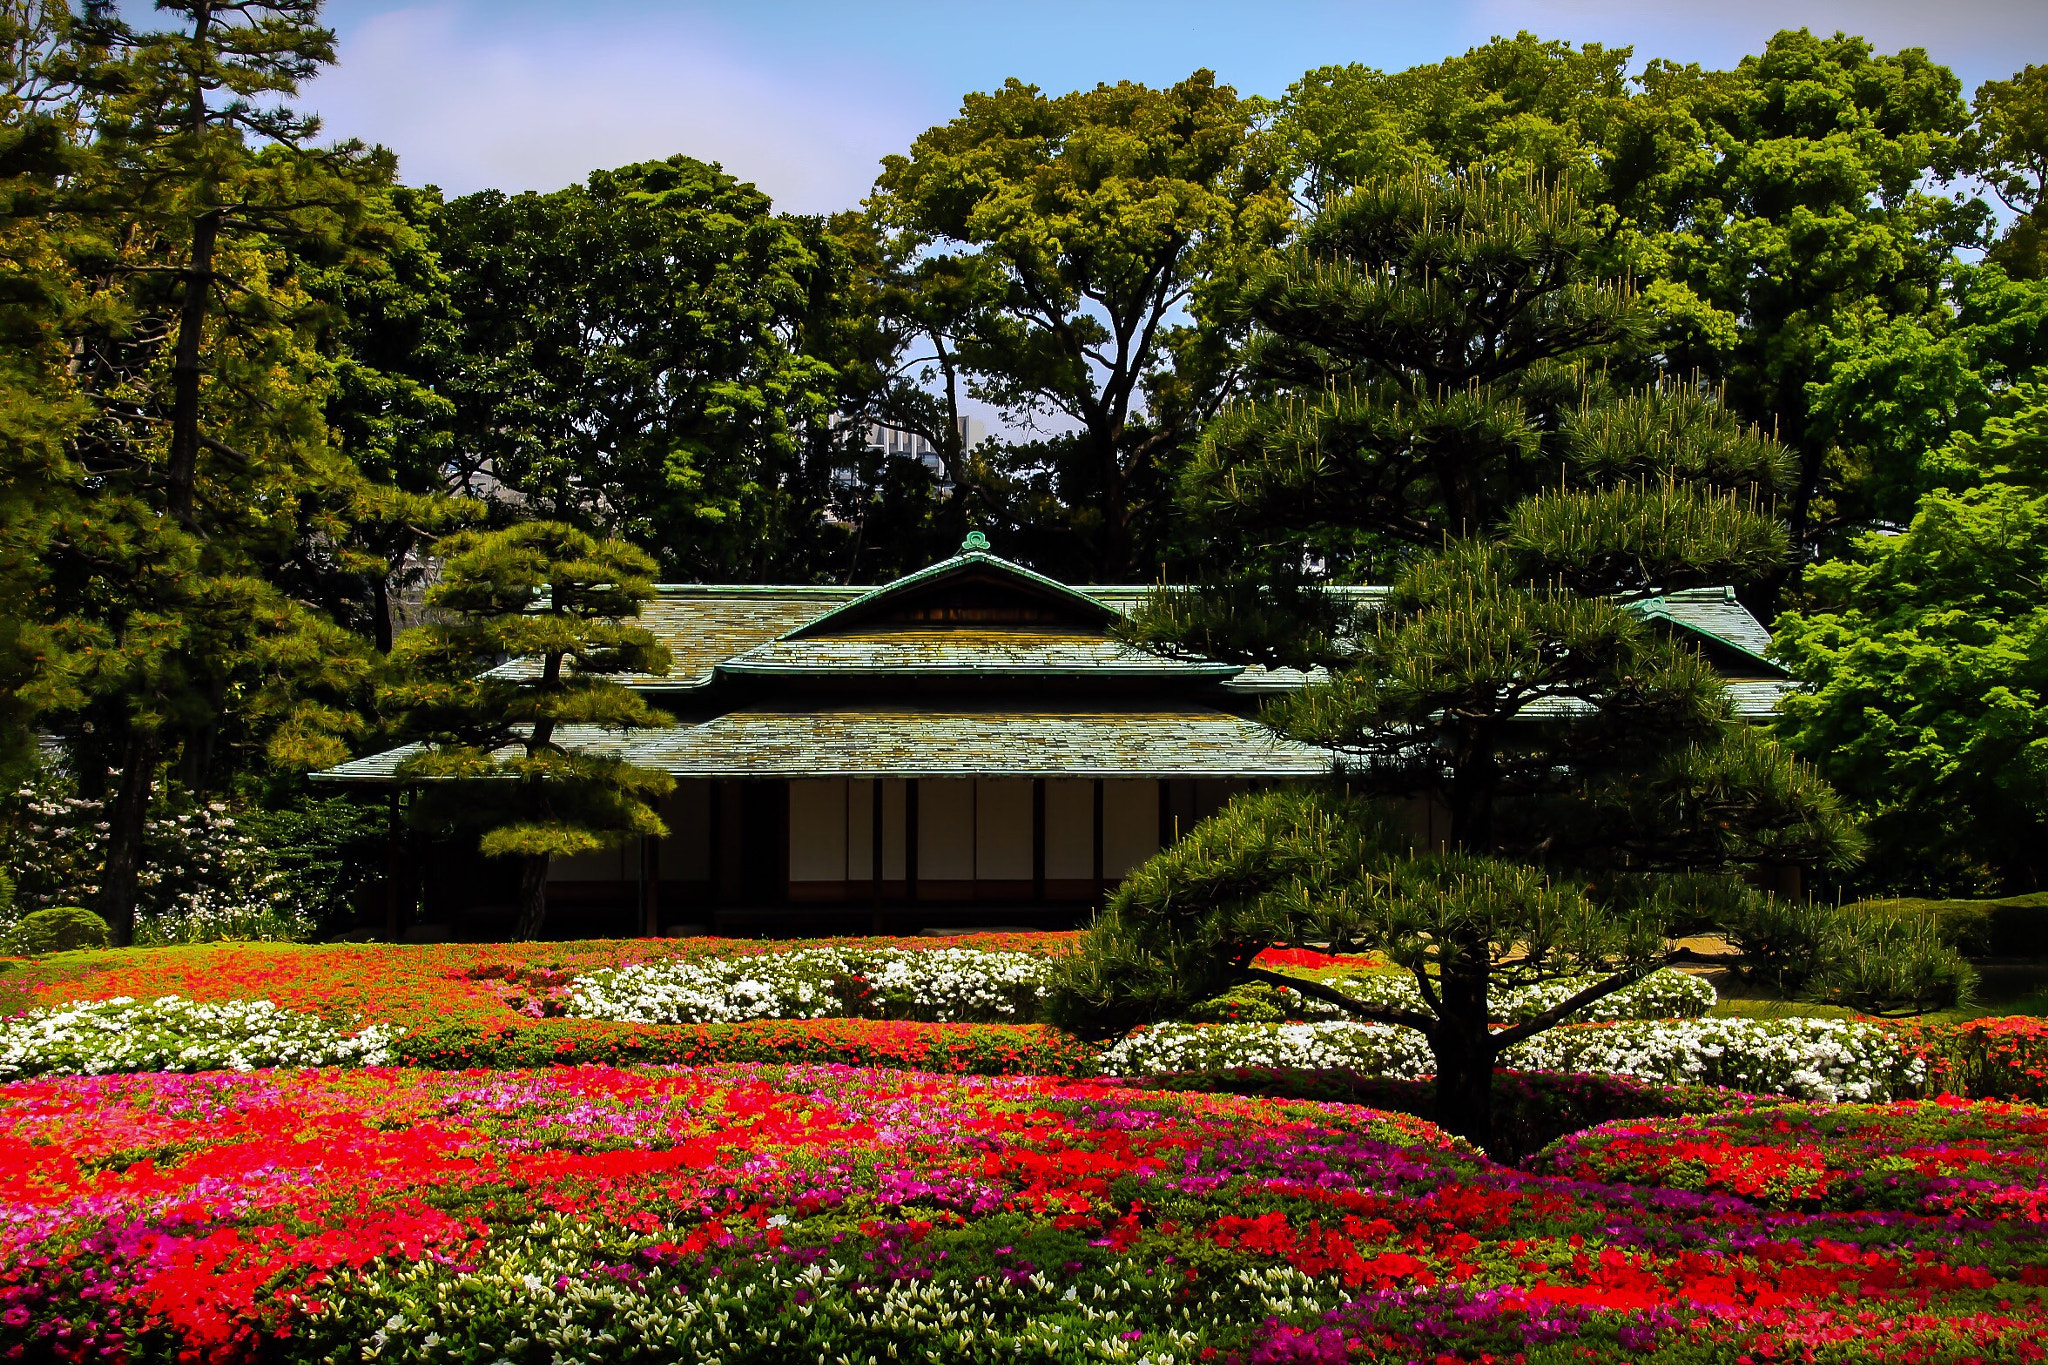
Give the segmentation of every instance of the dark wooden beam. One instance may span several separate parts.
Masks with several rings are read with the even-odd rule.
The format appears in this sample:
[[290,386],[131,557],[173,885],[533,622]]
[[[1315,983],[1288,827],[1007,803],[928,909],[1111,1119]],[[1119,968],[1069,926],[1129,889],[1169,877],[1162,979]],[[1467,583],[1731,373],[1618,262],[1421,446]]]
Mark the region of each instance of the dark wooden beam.
[[872,916],[871,931],[878,936],[884,932],[883,898],[884,830],[885,785],[883,779],[877,778],[872,781],[870,821],[871,829],[871,886]]
[[1093,900],[1098,909],[1104,902],[1106,889],[1105,837],[1106,815],[1106,784],[1104,779],[1098,778],[1093,781],[1092,838]]
[[915,905],[918,899],[919,817],[919,780],[912,778],[905,781],[905,879],[907,903]]
[[1043,904],[1046,893],[1046,779],[1034,778],[1032,786],[1032,878],[1034,903]]

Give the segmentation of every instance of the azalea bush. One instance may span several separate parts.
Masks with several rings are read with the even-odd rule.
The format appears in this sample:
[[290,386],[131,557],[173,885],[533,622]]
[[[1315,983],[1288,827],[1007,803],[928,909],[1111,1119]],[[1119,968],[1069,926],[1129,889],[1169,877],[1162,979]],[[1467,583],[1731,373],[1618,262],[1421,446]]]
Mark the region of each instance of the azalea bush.
[[[0,1166],[14,1216],[0,1228],[0,1356],[64,1360],[601,1362],[925,1360],[976,1362],[1340,1362],[1352,1359],[1695,1362],[1803,1358],[1809,1345],[1840,1361],[2040,1361],[2048,1242],[2023,1208],[1988,1201],[1969,1218],[1784,1208],[1738,1195],[1499,1168],[1424,1121],[1343,1104],[1135,1090],[1104,1082],[962,1078],[838,1067],[437,1072],[369,1070],[21,1081],[0,1092]],[[1958,1133],[1980,1132],[1973,1109],[1946,1110]]]
[[1929,1060],[1916,1049],[1902,1044],[1900,1033],[1876,1023],[1833,1019],[1714,1019],[1654,1023],[1632,1022],[1559,1029],[1519,1043],[1504,1056],[1514,1069],[1627,1076],[1666,1083],[1705,1084],[1819,1100],[1882,1100],[1916,1093],[1933,1078]]
[[205,1004],[170,996],[144,1002],[124,997],[33,1011],[0,1021],[0,1079],[55,1073],[245,1070],[278,1065],[389,1064],[396,1030],[385,1024],[347,1031],[318,1016],[280,1008],[266,1000]]
[[[1926,1055],[1902,1043],[1898,1033],[1879,1024],[1797,1018],[1780,1020],[1704,1019],[1566,1026],[1518,1043],[1503,1055],[1504,1064],[1512,1070],[1628,1077],[1665,1084],[1698,1084],[1816,1099],[1883,1099],[1920,1092],[1934,1074]],[[1135,1032],[1103,1052],[1102,1067],[1108,1074],[1131,1075],[1257,1067],[1300,1069],[1340,1068],[1389,1079],[1416,1079],[1433,1073],[1431,1053],[1420,1032],[1380,1023],[1322,1022],[1278,1025],[1160,1025]]]
[[1706,1116],[1609,1123],[1565,1138],[1539,1154],[1535,1169],[1579,1179],[1739,1196],[1753,1203],[1783,1209],[1886,1210],[1921,1215],[2048,1222],[2048,1111],[2036,1106],[1945,1099],[1866,1106],[1777,1106]]
[[831,1063],[981,1075],[1094,1075],[1098,1068],[1095,1048],[1049,1027],[839,1019],[792,1021],[763,1020],[692,1025],[642,1025],[609,1021],[549,1020],[526,1024],[452,1024],[409,1031],[394,1044],[398,1062],[410,1066],[453,1069],[592,1064]]
[[922,950],[801,947],[770,955],[647,963],[599,971],[577,978],[568,989],[565,1012],[576,1017],[650,1023],[693,1023],[759,1019],[849,1017],[960,1022],[1036,1022],[1050,976],[1050,959],[1038,954],[967,949]]

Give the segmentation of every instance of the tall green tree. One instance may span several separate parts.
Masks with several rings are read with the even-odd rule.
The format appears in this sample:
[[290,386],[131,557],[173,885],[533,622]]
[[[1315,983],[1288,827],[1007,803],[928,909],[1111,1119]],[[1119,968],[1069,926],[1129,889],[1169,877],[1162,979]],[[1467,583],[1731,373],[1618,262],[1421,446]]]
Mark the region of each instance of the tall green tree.
[[85,414],[67,447],[71,472],[49,508],[50,538],[36,615],[72,687],[68,704],[43,720],[64,739],[86,794],[105,798],[110,826],[101,910],[123,937],[131,928],[144,818],[166,765],[188,787],[215,782],[223,771],[332,762],[368,699],[369,655],[346,630],[281,587],[283,565],[338,529],[321,507],[345,503],[362,475],[334,446],[323,418],[329,381],[312,299],[293,259],[374,253],[382,238],[375,191],[391,179],[390,156],[353,144],[311,147],[317,126],[288,104],[299,83],[332,58],[332,39],[309,0],[180,0],[160,6],[170,26],[138,30],[108,6],[93,6],[40,56],[43,72],[80,92],[74,159],[51,205],[62,261],[91,305],[68,326],[67,379]]
[[1861,38],[1786,30],[1728,71],[1653,59],[1628,77],[1629,50],[1546,42],[1524,32],[1440,62],[1389,74],[1357,66],[1312,71],[1282,100],[1271,130],[1292,179],[1311,200],[1371,175],[1475,168],[1570,181],[1601,232],[1595,256],[1603,269],[1632,279],[1646,306],[1639,343],[1606,359],[1614,373],[1642,382],[1660,375],[1715,384],[1733,413],[1776,434],[1797,461],[1783,506],[1795,546],[1786,573],[1882,516],[1890,478],[1841,404],[1816,412],[1812,395],[1870,339],[1900,326],[1938,332],[1945,324],[1944,286],[1960,248],[1980,241],[1989,211],[1974,197],[1936,192],[1970,168],[1969,117],[1955,76],[1916,49],[1881,55]]
[[76,697],[41,606],[51,546],[80,474],[70,449],[87,409],[70,373],[70,334],[95,301],[63,250],[68,225],[58,209],[62,186],[82,161],[83,91],[46,71],[52,56],[64,50],[73,24],[68,8],[51,2],[0,5],[0,281],[0,543],[0,776],[18,778],[34,756],[36,717]]
[[919,135],[908,155],[887,157],[870,206],[916,277],[903,305],[917,310],[923,335],[947,354],[941,369],[970,394],[1000,407],[1018,427],[1039,424],[1056,438],[1022,447],[1003,472],[1027,484],[1041,470],[1066,505],[1088,569],[1107,578],[1127,577],[1134,566],[1134,492],[1189,434],[1145,407],[1147,386],[1160,383],[1206,274],[1230,256],[1276,241],[1289,219],[1287,195],[1255,152],[1249,130],[1258,107],[1202,71],[1164,90],[1125,82],[1055,97],[1013,80],[996,92],[968,95],[956,119]]
[[[1258,363],[1291,392],[1218,422],[1185,482],[1185,511],[1214,546],[1251,549],[1214,592],[1161,592],[1132,633],[1156,647],[1324,667],[1331,675],[1268,713],[1280,733],[1329,747],[1351,791],[1421,805],[1441,815],[1442,834],[1419,841],[1356,797],[1288,794],[1234,807],[1121,887],[1067,971],[1060,1004],[1069,1019],[1109,1027],[1161,1016],[1260,971],[1250,964],[1267,945],[1324,940],[1381,950],[1414,976],[1422,1007],[1390,1007],[1316,987],[1352,1017],[1422,1030],[1435,1057],[1439,1120],[1482,1143],[1490,1134],[1491,1075],[1501,1051],[1652,969],[1674,925],[1753,910],[1743,871],[1850,856],[1855,841],[1824,783],[1735,716],[1714,671],[1696,649],[1629,610],[1629,604],[1676,588],[1753,581],[1783,562],[1787,538],[1764,504],[1786,469],[1782,451],[1695,391],[1610,392],[1586,363],[1630,328],[1632,299],[1623,281],[1597,277],[1584,257],[1590,217],[1567,191],[1489,177],[1416,177],[1367,185],[1329,205],[1289,258],[1254,292]],[[1387,593],[1352,620],[1284,609],[1316,598],[1302,563],[1339,578],[1396,566]],[[1495,986],[1579,977],[1562,1004],[1510,1029],[1489,1026]]]
[[461,322],[461,363],[448,388],[456,407],[457,459],[469,492],[488,495],[500,485],[524,508],[648,545],[670,578],[738,581],[816,574],[830,563],[834,534],[826,525],[840,379],[830,358],[810,351],[822,327],[814,310],[835,307],[830,244],[822,224],[775,215],[767,195],[710,165],[681,156],[593,173],[585,184],[546,195],[484,192],[452,201],[439,213],[435,240]]
[[535,939],[544,927],[549,860],[601,850],[633,837],[667,832],[652,805],[674,785],[672,779],[603,752],[592,732],[664,725],[668,719],[616,679],[619,674],[660,675],[668,670],[668,651],[633,619],[652,592],[653,559],[627,542],[600,539],[561,523],[535,521],[492,532],[459,532],[434,547],[442,574],[426,597],[437,618],[400,637],[396,658],[416,677],[389,692],[423,746],[402,768],[402,776],[426,783],[425,820],[483,825],[480,848],[486,855],[516,858],[522,867],[515,939]]
[[1817,566],[1809,573],[1809,604],[1780,618],[1774,636],[1777,650],[1809,689],[1786,700],[1780,725],[1789,746],[1810,759],[1868,817],[1874,852],[1864,874],[1873,890],[1919,893],[2029,892],[2048,885],[2048,613],[2041,587],[2048,579],[2048,388],[2022,383],[2017,413],[1988,420],[1980,434],[1959,433],[1930,460],[1941,486],[1925,495],[1902,533],[1864,536],[1850,556]]
[[1434,174],[1480,171],[1553,180],[1567,175],[1594,200],[1626,199],[1634,185],[1624,182],[1632,165],[1651,169],[1663,162],[1640,148],[1644,112],[1627,75],[1633,49],[1547,41],[1525,31],[1437,62],[1390,73],[1357,63],[1309,70],[1277,104],[1269,135],[1282,149],[1282,163],[1302,202],[1311,210],[1361,184],[1418,171]]
[[1989,185],[2013,217],[1987,255],[2013,278],[2037,280],[2048,274],[2048,66],[2030,64],[2008,80],[1984,82],[1977,90],[1973,105],[1975,120],[1966,148],[1971,169]]
[[1703,135],[1699,152],[1672,170],[1660,191],[1659,256],[1645,261],[1645,292],[1661,319],[1659,342],[1672,371],[1702,374],[1723,385],[1733,410],[1773,431],[1795,456],[1796,468],[1783,505],[1798,563],[1839,543],[1870,520],[1854,455],[1809,411],[1809,386],[1825,379],[1824,359],[1838,337],[1889,319],[1929,315],[1942,310],[1942,285],[1958,247],[1978,241],[1988,214],[1980,200],[1933,191],[1965,169],[1964,139],[1970,120],[1956,77],[1917,48],[1883,56],[1862,39],[1840,34],[1827,39],[1801,30],[1782,32],[1728,73],[1654,62],[1643,75],[1644,99],[1696,121]]

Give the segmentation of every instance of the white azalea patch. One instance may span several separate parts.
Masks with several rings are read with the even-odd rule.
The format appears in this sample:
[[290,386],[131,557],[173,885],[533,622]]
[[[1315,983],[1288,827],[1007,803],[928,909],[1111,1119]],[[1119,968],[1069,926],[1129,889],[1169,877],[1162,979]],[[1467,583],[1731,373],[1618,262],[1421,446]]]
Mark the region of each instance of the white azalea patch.
[[272,1066],[384,1065],[394,1061],[393,1045],[402,1030],[376,1023],[351,1034],[315,1014],[285,1009],[267,1000],[204,1003],[168,995],[148,1002],[124,997],[45,1008],[0,1021],[0,1080],[51,1073],[98,1074],[146,1071],[246,1070]]
[[[1813,1100],[1881,1102],[1917,1092],[1927,1079],[1925,1061],[1903,1054],[1894,1035],[1880,1025],[1844,1020],[1794,1018],[1778,1020],[1714,1019],[1643,1021],[1555,1028],[1508,1048],[1499,1061],[1504,1069],[1629,1077],[1659,1084],[1706,1084]],[[1301,1024],[1162,1025],[1134,1033],[1108,1050],[1101,1061],[1106,1074],[1128,1075],[1250,1067],[1348,1069],[1387,1079],[1417,1079],[1435,1070],[1425,1038],[1414,1030],[1372,1023],[1317,1022]]]
[[944,1022],[1003,1022],[1035,1019],[1052,972],[1052,959],[1037,954],[961,949],[932,950],[807,948],[739,957],[649,963],[592,972],[571,982],[566,1007],[570,1016],[641,1023],[693,1023],[837,1017],[914,1019]]

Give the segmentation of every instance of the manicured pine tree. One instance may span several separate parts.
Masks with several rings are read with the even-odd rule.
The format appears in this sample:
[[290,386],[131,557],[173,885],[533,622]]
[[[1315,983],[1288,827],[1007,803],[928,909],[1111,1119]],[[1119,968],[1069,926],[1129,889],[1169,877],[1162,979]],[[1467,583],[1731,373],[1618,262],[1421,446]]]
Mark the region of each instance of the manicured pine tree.
[[437,542],[442,575],[425,600],[437,619],[400,636],[392,658],[417,679],[392,689],[389,700],[404,710],[423,747],[403,767],[401,776],[422,781],[424,818],[431,823],[483,822],[482,852],[521,860],[520,896],[513,937],[532,940],[543,929],[548,861],[616,846],[631,837],[666,833],[652,804],[673,787],[673,779],[571,741],[564,727],[638,728],[666,725],[669,719],[616,679],[622,674],[665,674],[669,653],[635,617],[652,592],[654,562],[636,547],[553,522],[530,522],[493,532],[461,532]]
[[[1824,783],[1733,714],[1726,689],[1696,649],[1627,608],[1668,589],[1754,581],[1782,562],[1787,539],[1767,504],[1787,465],[1773,444],[1685,386],[1615,387],[1599,365],[1626,360],[1633,304],[1625,282],[1593,278],[1585,264],[1597,231],[1568,190],[1456,176],[1371,184],[1327,206],[1294,253],[1247,298],[1270,400],[1233,411],[1211,430],[1183,485],[1183,505],[1212,545],[1242,549],[1208,589],[1160,594],[1131,630],[1152,647],[1327,669],[1329,676],[1268,713],[1276,730],[1332,750],[1343,789],[1271,793],[1238,802],[1127,880],[1067,966],[1055,1008],[1070,1025],[1102,1031],[1163,1017],[1244,980],[1281,981],[1251,964],[1268,945],[1318,943],[1380,951],[1412,975],[1423,1005],[1397,1008],[1286,979],[1350,1015],[1423,1031],[1435,1057],[1440,1121],[1480,1143],[1490,1136],[1492,1075],[1501,1053],[1662,963],[1670,931],[1752,913],[1759,899],[1741,872],[1852,858],[1858,843]],[[1489,994],[1500,988],[1587,977],[1561,1004],[1509,1029],[1490,1027]],[[1392,571],[1387,594],[1350,619],[1317,585]]]

